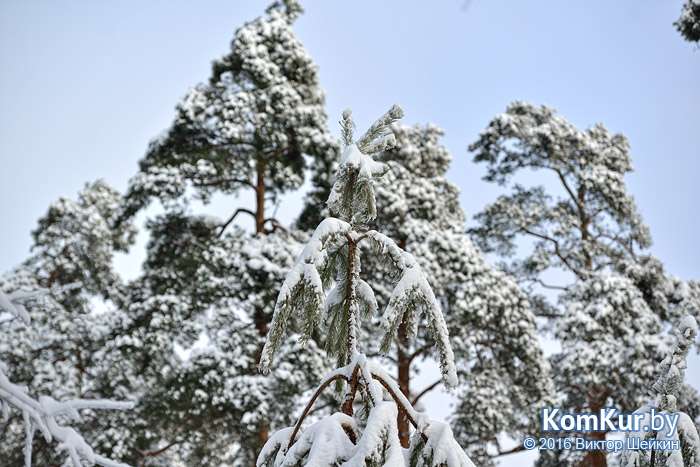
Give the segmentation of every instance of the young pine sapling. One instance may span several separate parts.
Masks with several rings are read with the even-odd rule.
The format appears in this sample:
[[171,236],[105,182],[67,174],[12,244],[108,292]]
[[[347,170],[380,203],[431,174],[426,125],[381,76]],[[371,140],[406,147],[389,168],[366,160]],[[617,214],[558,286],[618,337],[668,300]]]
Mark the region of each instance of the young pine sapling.
[[[426,314],[430,332],[436,346],[443,381],[447,387],[455,387],[457,380],[454,359],[445,322],[433,292],[414,257],[400,248],[388,237],[366,226],[377,216],[373,183],[387,172],[387,166],[372,159],[371,155],[393,146],[396,140],[389,127],[403,116],[403,110],[396,104],[360,138],[353,143],[354,124],[349,109],[343,113],[342,134],[346,147],[339,164],[334,185],[327,204],[338,217],[327,218],[319,225],[282,286],[260,363],[262,372],[268,371],[290,320],[298,320],[302,340],[308,340],[322,321],[326,331],[326,347],[329,354],[337,359],[338,368],[323,379],[295,426],[280,430],[269,439],[257,461],[257,466],[303,465],[326,466],[402,465],[417,466],[473,466],[472,462],[456,442],[448,426],[432,421],[415,410],[388,373],[367,359],[361,352],[359,343],[361,322],[379,312],[374,292],[360,276],[362,249],[369,246],[391,271],[395,286],[381,319],[382,336],[381,349],[387,353],[405,314],[407,337],[415,337],[418,330],[418,317],[421,312]],[[346,381],[341,411],[319,421],[302,431],[301,426],[321,392],[335,381]],[[404,413],[414,427],[409,449],[405,450],[400,445],[397,424],[398,412]],[[355,413],[354,404],[357,398],[364,403],[365,410]]]

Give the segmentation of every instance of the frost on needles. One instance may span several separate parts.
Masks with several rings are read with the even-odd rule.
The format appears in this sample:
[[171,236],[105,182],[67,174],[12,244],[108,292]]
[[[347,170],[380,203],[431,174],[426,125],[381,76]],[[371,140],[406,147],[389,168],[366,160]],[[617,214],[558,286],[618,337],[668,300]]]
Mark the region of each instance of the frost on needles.
[[[268,440],[257,461],[257,466],[303,465],[326,466],[402,465],[417,466],[469,466],[474,465],[454,439],[451,429],[446,425],[433,421],[415,410],[394,381],[382,368],[371,362],[361,353],[359,340],[362,321],[379,313],[374,291],[360,276],[362,249],[367,248],[389,268],[395,285],[381,319],[382,336],[381,349],[387,353],[396,335],[403,316],[407,315],[407,336],[416,337],[419,314],[425,313],[438,353],[443,382],[448,388],[457,385],[456,370],[446,324],[434,294],[414,257],[400,248],[388,237],[366,226],[377,216],[373,183],[387,172],[387,166],[374,160],[371,155],[396,145],[391,126],[403,116],[402,107],[395,105],[360,138],[353,142],[354,123],[349,109],[343,112],[342,133],[345,146],[327,204],[338,217],[330,217],[320,223],[281,288],[260,365],[262,372],[269,371],[276,351],[282,342],[288,322],[294,318],[300,325],[302,342],[308,341],[319,326],[324,324],[327,353],[337,359],[338,368],[323,379],[294,426],[280,430]],[[320,394],[332,383],[345,381],[341,410],[302,430],[302,425]],[[399,413],[404,414],[414,427],[409,449],[401,448],[396,420]]]

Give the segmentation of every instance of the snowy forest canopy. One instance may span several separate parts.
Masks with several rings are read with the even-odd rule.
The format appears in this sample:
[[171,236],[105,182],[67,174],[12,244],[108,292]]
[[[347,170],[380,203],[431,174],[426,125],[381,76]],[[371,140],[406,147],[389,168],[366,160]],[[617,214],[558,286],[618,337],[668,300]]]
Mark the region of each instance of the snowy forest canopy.
[[[505,455],[523,450],[521,439],[538,434],[540,408],[557,405],[569,412],[594,412],[607,405],[626,413],[658,406],[684,417],[683,452],[658,454],[656,465],[698,465],[700,395],[683,381],[686,358],[694,338],[700,303],[700,282],[675,277],[653,253],[650,231],[623,179],[632,170],[629,140],[599,123],[580,130],[550,107],[515,101],[488,123],[468,148],[502,194],[473,216],[478,225],[467,232],[457,186],[445,177],[453,157],[441,142],[445,132],[431,123],[404,125],[397,106],[357,139],[349,111],[341,117],[340,142],[327,124],[325,94],[319,86],[318,67],[292,30],[303,9],[295,0],[275,1],[262,16],[237,28],[229,53],[214,60],[211,77],[190,89],[178,104],[171,127],[151,142],[124,194],[100,180],[86,184],[75,199],[61,198],[51,205],[34,230],[32,256],[0,278],[0,393],[2,404],[0,464],[5,465],[290,465],[494,465]],[[126,282],[114,267],[115,253],[130,251],[137,231],[136,217],[157,201],[163,209],[144,223],[150,237],[140,277]],[[650,457],[591,451],[543,451],[537,465],[650,465]],[[453,388],[454,409],[447,425],[427,419],[422,397],[444,384]],[[311,184],[294,225],[277,220],[275,207],[282,196],[301,189],[306,179]],[[688,0],[676,27],[691,42],[697,25],[697,5]],[[230,216],[221,220],[206,211],[212,197],[224,195],[232,199]],[[524,183],[521,173],[550,174],[560,186]],[[418,372],[439,365],[443,378],[419,387]],[[541,336],[556,339],[558,350],[545,357]],[[316,442],[320,432],[331,439],[325,447]],[[581,433],[605,440],[607,433]]]

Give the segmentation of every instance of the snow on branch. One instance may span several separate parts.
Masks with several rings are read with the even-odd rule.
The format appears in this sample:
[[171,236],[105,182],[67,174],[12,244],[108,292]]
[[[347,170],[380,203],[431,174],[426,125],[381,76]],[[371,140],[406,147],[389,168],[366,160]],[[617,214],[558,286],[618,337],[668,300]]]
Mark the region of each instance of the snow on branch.
[[355,126],[350,109],[346,109],[343,113],[343,118],[341,122],[343,143],[346,147],[341,157],[334,184],[327,202],[328,207],[342,219],[355,224],[364,224],[376,217],[376,202],[372,184],[374,180],[384,175],[388,169],[387,165],[374,161],[370,155],[395,147],[396,141],[391,125],[400,119],[403,115],[403,109],[396,103],[391,109],[376,121],[356,143],[352,145],[352,139]]
[[4,311],[9,313],[14,316],[19,318],[26,323],[30,323],[30,317],[28,312],[23,303],[26,300],[35,299],[42,294],[41,291],[31,292],[27,292],[20,290],[7,294],[0,290],[0,311]]
[[260,368],[263,373],[267,373],[273,360],[274,355],[280,344],[293,310],[298,307],[301,311],[301,340],[307,342],[321,318],[325,298],[323,282],[319,273],[326,263],[328,253],[327,249],[330,243],[353,230],[349,223],[334,218],[327,218],[319,225],[287,277],[280,290],[275,308],[266,343],[263,349],[260,364]]
[[643,450],[637,450],[627,449],[627,441],[621,457],[621,465],[625,467],[634,467],[642,465],[652,465],[674,466],[699,465],[700,459],[700,436],[692,419],[688,414],[678,411],[677,402],[677,396],[684,382],[687,365],[687,356],[691,346],[697,334],[697,324],[693,316],[686,316],[675,331],[675,342],[664,359],[659,365],[660,376],[651,388],[656,397],[634,412],[643,416],[641,427],[650,427],[651,410],[668,413],[677,416],[677,426],[675,430],[650,431],[646,428],[635,431],[627,432],[626,437],[644,439],[654,438],[678,443],[679,449],[662,449],[650,452]]
[[688,315],[684,318],[679,325],[675,337],[675,343],[659,366],[660,372],[660,376],[652,387],[653,391],[658,394],[660,398],[664,399],[659,405],[663,405],[663,409],[673,412],[677,410],[675,402],[675,396],[669,398],[668,395],[675,395],[679,390],[685,378],[685,371],[687,367],[687,356],[691,346],[697,334],[697,324],[693,316]]
[[395,138],[391,130],[391,125],[401,119],[404,114],[402,107],[398,104],[394,104],[383,116],[376,120],[362,137],[356,143],[357,148],[364,154],[371,154],[383,151],[395,145]]
[[38,401],[29,396],[27,388],[13,383],[5,375],[3,365],[0,361],[0,400],[2,404],[3,419],[8,420],[10,404],[22,413],[25,426],[26,437],[24,450],[26,467],[31,466],[31,456],[34,433],[38,428],[47,442],[56,441],[58,444],[57,449],[66,451],[75,467],[82,467],[81,459],[107,467],[129,467],[125,464],[113,461],[94,452],[81,435],[71,427],[62,425],[57,421],[56,417],[61,414],[66,414],[75,420],[80,420],[78,409],[88,408],[95,409],[128,409],[133,408],[133,404],[129,402],[119,402],[108,400],[95,400],[77,399],[60,402],[49,396],[41,396]]
[[363,467],[370,464],[368,460],[382,459],[384,465],[395,465],[399,466],[405,464],[404,454],[398,438],[394,434],[398,431],[397,424],[398,409],[393,402],[380,402],[369,414],[366,427],[358,443],[354,448],[354,455],[343,465],[349,467]]
[[352,144],[345,149],[341,157],[334,184],[326,204],[330,209],[343,219],[353,223],[365,223],[376,217],[376,202],[372,184],[374,180],[384,175],[388,169],[388,165],[374,161],[369,155],[362,153],[356,145]]
[[421,311],[425,312],[429,325],[430,331],[438,350],[442,377],[446,387],[457,387],[457,378],[453,352],[450,344],[447,326],[434,294],[418,263],[411,254],[402,250],[388,237],[375,231],[371,231],[366,234],[378,253],[382,255],[398,272],[399,279],[392,293],[383,316],[381,325],[385,332],[381,345],[381,351],[387,353],[402,321],[404,313],[406,313],[407,334],[410,338],[417,334],[418,320]]
[[29,324],[31,320],[30,316],[25,306],[27,301],[34,301],[41,297],[49,294],[55,292],[70,290],[80,287],[81,283],[72,283],[60,287],[56,287],[52,289],[44,288],[32,291],[27,291],[20,289],[14,291],[10,293],[5,293],[0,289],[0,312],[4,311],[9,313],[14,316],[19,318],[27,324]]
[[[358,350],[357,337],[360,316],[371,316],[378,310],[374,291],[360,276],[361,241],[367,240],[392,271],[391,276],[397,281],[383,316],[382,326],[386,334],[382,341],[382,350],[387,353],[401,323],[405,318],[408,338],[417,336],[419,314],[424,311],[438,352],[443,382],[449,388],[457,385],[456,369],[446,324],[434,294],[416,259],[386,236],[367,228],[367,223],[377,216],[373,182],[388,171],[388,166],[372,159],[370,153],[392,146],[395,140],[390,127],[403,113],[398,104],[375,123],[356,144],[352,144],[354,125],[350,111],[343,112],[343,139],[346,145],[327,204],[340,219],[328,218],[321,223],[282,286],[260,363],[261,371],[267,371],[293,311],[298,309],[302,338],[307,340],[324,315],[328,327],[327,350],[338,355],[340,367],[322,380],[294,427],[283,429],[269,439],[257,460],[258,467],[276,467],[284,465],[328,466],[393,465],[468,467],[474,466],[455,440],[449,427],[431,424],[427,416],[417,413],[394,380],[379,367],[370,363]],[[322,391],[333,382],[345,379],[346,389],[340,412],[324,418],[301,432],[301,426]],[[401,447],[397,419],[400,412],[415,428],[410,450]],[[363,400],[365,411],[354,417],[354,404],[359,396]],[[325,292],[334,281],[336,285],[326,297]]]
[[353,141],[354,130],[356,129],[355,123],[352,117],[352,111],[349,109],[345,109],[342,115],[342,119],[339,123],[341,124],[341,133],[342,141],[345,148],[351,145]]
[[[369,465],[405,465],[408,458],[421,461],[418,465],[430,466],[469,467],[475,466],[456,442],[449,426],[429,419],[427,415],[416,411],[404,395],[395,381],[379,366],[366,360],[365,355],[357,354],[349,364],[335,370],[322,380],[313,397],[294,427],[284,428],[273,435],[264,446],[257,461],[257,467],[273,467],[298,464],[320,466],[338,465],[339,459],[345,467]],[[300,427],[314,402],[322,390],[339,377],[350,382],[357,374],[361,375],[360,383],[368,393],[372,393],[373,404],[365,425],[358,424],[356,419],[345,413],[336,413],[315,423],[300,434]],[[416,429],[409,449],[403,450],[396,435],[398,411],[404,412]],[[392,397],[393,403],[382,397],[381,386]],[[410,465],[415,465],[412,459]]]

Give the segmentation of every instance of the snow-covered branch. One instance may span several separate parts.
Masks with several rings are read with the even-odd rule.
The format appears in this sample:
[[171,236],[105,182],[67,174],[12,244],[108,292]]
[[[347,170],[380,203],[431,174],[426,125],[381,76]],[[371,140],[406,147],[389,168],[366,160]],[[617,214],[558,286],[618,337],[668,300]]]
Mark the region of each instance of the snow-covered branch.
[[81,459],[107,467],[127,467],[127,464],[120,463],[95,453],[91,447],[79,433],[69,426],[62,425],[57,418],[60,414],[66,414],[76,421],[80,419],[77,409],[128,409],[133,408],[133,404],[129,402],[117,402],[109,400],[95,400],[77,399],[60,402],[49,396],[41,396],[37,401],[28,395],[28,388],[13,383],[5,376],[3,365],[0,361],[0,398],[4,420],[9,416],[9,405],[13,407],[22,413],[26,435],[24,452],[25,456],[25,466],[30,467],[34,433],[38,428],[48,443],[54,441],[58,443],[57,450],[65,450],[75,467],[82,467]]
[[399,279],[392,293],[382,319],[382,328],[386,331],[381,346],[383,352],[387,352],[397,332],[406,311],[407,337],[416,336],[419,316],[421,310],[426,314],[431,334],[438,350],[442,377],[446,387],[455,387],[457,383],[456,369],[454,361],[454,355],[449,340],[449,335],[445,321],[433,291],[414,256],[398,247],[390,238],[376,231],[369,231],[367,236],[373,243],[377,251],[383,256],[399,271]]
[[7,312],[14,316],[19,318],[26,323],[29,324],[31,320],[30,316],[25,306],[27,301],[34,301],[41,297],[54,292],[70,290],[80,287],[81,283],[72,283],[59,287],[54,287],[53,289],[43,288],[32,291],[28,291],[19,289],[7,294],[0,290],[0,312]]
[[317,228],[281,287],[266,343],[263,349],[260,364],[261,371],[265,372],[269,371],[274,355],[280,344],[292,312],[296,308],[301,310],[302,340],[308,339],[320,320],[325,299],[323,283],[320,274],[321,268],[325,265],[328,253],[327,248],[329,244],[333,239],[340,237],[353,229],[350,224],[335,218],[326,218]]

